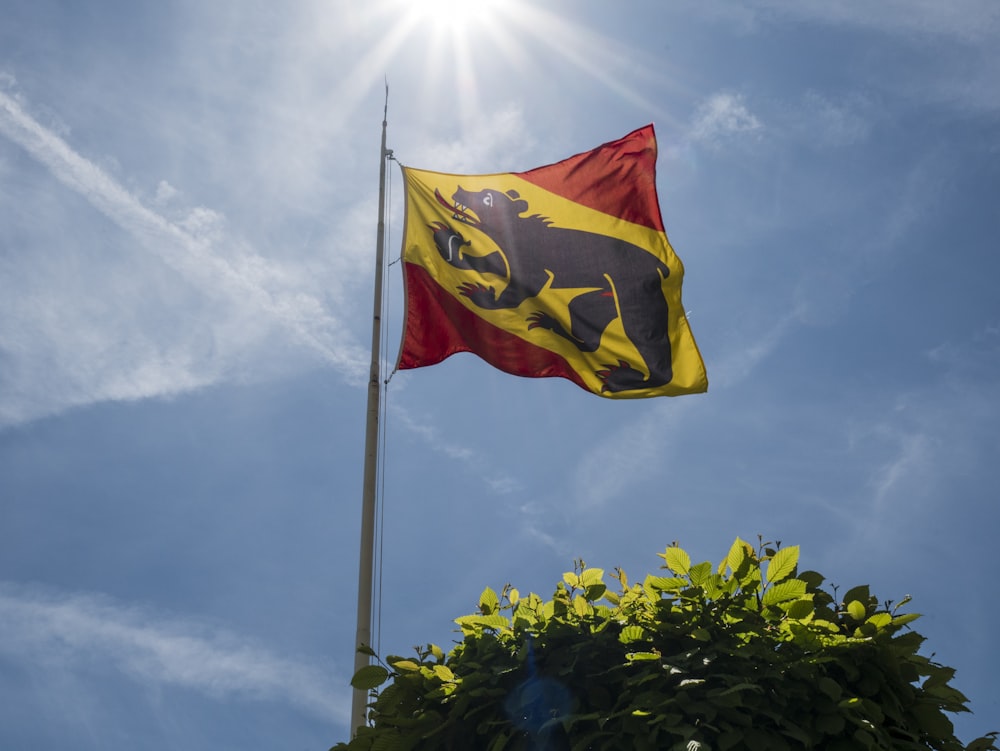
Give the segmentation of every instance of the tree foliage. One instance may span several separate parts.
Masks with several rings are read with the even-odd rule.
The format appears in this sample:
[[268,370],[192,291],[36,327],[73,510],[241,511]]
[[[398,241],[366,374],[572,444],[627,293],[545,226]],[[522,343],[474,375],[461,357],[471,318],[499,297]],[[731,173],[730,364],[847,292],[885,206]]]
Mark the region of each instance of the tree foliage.
[[418,648],[412,657],[391,656],[356,673],[353,685],[373,691],[369,726],[333,751],[421,751],[435,749],[481,749],[485,751],[570,750],[784,751],[793,749],[926,751],[996,751],[995,732],[964,745],[956,739],[948,713],[965,712],[968,699],[949,684],[955,672],[918,653],[924,638],[909,626],[919,615],[900,611],[910,599],[880,604],[865,585],[849,589],[841,596],[815,571],[798,572],[799,549],[760,541],[756,549],[738,537],[720,564],[692,563],[688,554],[675,544],[661,553],[662,571],[633,584],[619,568],[609,575],[578,561],[547,600],[507,586],[499,593],[487,587],[480,596],[478,612],[456,619],[464,638],[447,654],[436,645]]

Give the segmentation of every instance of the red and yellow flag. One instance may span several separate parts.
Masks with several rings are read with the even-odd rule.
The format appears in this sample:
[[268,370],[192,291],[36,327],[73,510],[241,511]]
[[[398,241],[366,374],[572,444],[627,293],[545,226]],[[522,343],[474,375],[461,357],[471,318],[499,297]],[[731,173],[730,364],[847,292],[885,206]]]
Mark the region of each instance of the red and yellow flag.
[[406,295],[405,331],[398,364],[400,370],[435,364],[460,351],[472,352],[502,371],[526,377],[562,376],[599,396],[631,398],[706,392],[707,375],[680,301],[683,266],[664,233],[655,186],[656,141],[652,124],[613,142],[555,164],[520,173],[484,175],[455,175],[403,168],[407,198],[403,254]]

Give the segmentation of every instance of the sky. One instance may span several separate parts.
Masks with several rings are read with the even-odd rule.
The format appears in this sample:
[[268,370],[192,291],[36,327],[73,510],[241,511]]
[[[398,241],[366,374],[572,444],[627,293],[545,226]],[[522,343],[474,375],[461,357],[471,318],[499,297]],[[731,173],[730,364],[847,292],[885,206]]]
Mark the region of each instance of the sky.
[[[697,560],[721,561],[736,536],[800,545],[802,563],[842,589],[867,582],[882,601],[912,595],[926,654],[958,670],[953,684],[971,698],[972,713],[953,718],[963,740],[1000,728],[995,536],[1000,526],[1000,296],[996,291],[1000,153],[1000,11],[993,0],[749,0],[745,2],[526,0],[481,3],[317,0],[3,1],[0,26],[0,747],[7,749],[324,749],[348,736],[382,115],[388,80],[388,146],[404,165],[450,173],[516,172],[559,161],[654,122],[659,143],[656,184],[668,237],[685,266],[684,303],[711,382],[707,394],[645,400],[603,400],[562,379],[517,379],[463,353],[433,367],[393,373],[384,390],[379,651],[407,655],[416,644],[455,642],[453,618],[473,611],[483,587],[515,586],[547,597],[576,559],[640,579],[663,562],[655,555],[676,540]],[[387,273],[384,359],[391,372],[402,331],[401,264],[391,264]],[[387,256],[398,259],[403,221],[401,175],[389,164]]]

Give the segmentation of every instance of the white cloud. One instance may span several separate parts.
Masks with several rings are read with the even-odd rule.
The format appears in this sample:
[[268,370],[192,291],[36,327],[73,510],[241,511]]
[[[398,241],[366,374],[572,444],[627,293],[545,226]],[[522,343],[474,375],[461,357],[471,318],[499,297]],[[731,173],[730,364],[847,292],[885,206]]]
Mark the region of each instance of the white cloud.
[[486,477],[485,479],[488,485],[494,493],[501,495],[506,495],[522,490],[521,483],[512,477],[504,475],[497,475],[492,477]]
[[139,607],[124,605],[99,595],[44,592],[8,583],[0,583],[0,658],[11,663],[29,666],[37,676],[48,675],[56,682],[66,673],[84,679],[89,675],[105,674],[109,669],[151,691],[168,685],[190,690],[218,700],[253,700],[292,704],[307,713],[326,720],[332,716],[343,722],[347,722],[349,696],[345,681],[332,679],[332,671],[277,655],[247,638],[197,621],[163,617]]
[[420,147],[401,157],[408,166],[431,168],[435,170],[463,174],[473,174],[489,171],[526,169],[536,165],[518,166],[526,159],[530,159],[535,142],[520,106],[510,104],[497,110],[476,113],[461,135],[450,141],[439,140]]
[[[264,258],[228,228],[223,214],[205,207],[188,208],[177,221],[150,208],[101,167],[74,151],[68,142],[33,118],[17,98],[0,91],[0,133],[26,151],[61,183],[79,195],[149,254],[114,260],[103,254],[96,268],[89,246],[82,274],[67,266],[69,248],[84,241],[75,236],[56,240],[51,259],[33,254],[11,255],[4,259],[8,290],[0,301],[0,356],[4,361],[4,399],[0,406],[1,423],[15,423],[95,401],[138,398],[174,393],[210,383],[239,371],[263,373],[257,352],[287,347],[279,333],[290,334],[296,346],[331,365],[349,382],[362,383],[368,358],[334,313],[350,311],[347,295],[329,297],[301,268],[292,269]],[[162,180],[156,191],[157,204],[176,198],[177,190]],[[63,211],[49,191],[39,197],[53,217]],[[153,307],[158,293],[164,306],[141,320],[136,311]],[[12,208],[27,227],[33,219],[16,202]],[[102,243],[99,227],[87,244]],[[171,327],[156,324],[161,317],[170,320]],[[29,228],[44,236],[46,226]],[[164,273],[163,263],[178,277]]]
[[158,185],[156,190],[155,199],[158,204],[166,204],[178,195],[178,190],[164,180],[161,180]]
[[716,146],[735,136],[760,131],[763,127],[760,121],[747,107],[743,96],[729,92],[720,92],[711,96],[698,107],[690,131],[692,140],[712,146]]

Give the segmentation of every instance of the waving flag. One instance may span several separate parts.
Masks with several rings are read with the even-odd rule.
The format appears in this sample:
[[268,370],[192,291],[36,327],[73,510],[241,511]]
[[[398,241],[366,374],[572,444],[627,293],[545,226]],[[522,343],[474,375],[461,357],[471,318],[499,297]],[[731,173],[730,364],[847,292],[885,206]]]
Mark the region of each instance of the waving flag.
[[405,369],[435,364],[460,351],[472,352],[502,371],[528,377],[561,376],[601,396],[628,398],[706,392],[707,375],[680,301],[683,267],[664,233],[655,187],[656,142],[652,124],[591,151],[528,172],[486,175],[451,175],[403,167],[407,200],[403,255],[406,296],[405,329],[397,367]]

